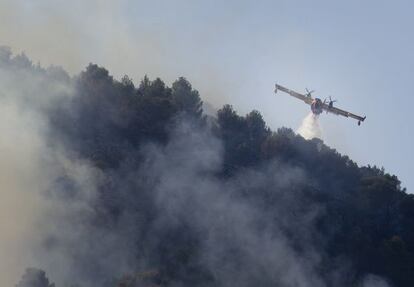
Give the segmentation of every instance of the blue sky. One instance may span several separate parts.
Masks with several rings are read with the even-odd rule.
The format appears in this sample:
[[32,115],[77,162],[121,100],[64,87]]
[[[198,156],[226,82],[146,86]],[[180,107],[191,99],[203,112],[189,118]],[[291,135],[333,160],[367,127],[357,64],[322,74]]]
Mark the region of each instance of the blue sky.
[[186,0],[153,1],[54,1],[1,1],[0,6],[0,44],[11,46],[17,52],[24,51],[33,59],[45,65],[54,64],[63,66],[72,73],[77,73],[91,61],[107,67],[117,78],[128,73],[137,83],[146,73],[151,77],[162,77],[168,84],[179,76],[186,76],[200,92],[203,98],[218,107],[229,102],[242,114],[254,109],[260,110],[271,129],[286,126],[296,130],[309,111],[308,107],[282,94],[273,94],[275,82],[300,92],[307,88],[316,89],[315,95],[323,98],[330,95],[339,100],[337,106],[368,117],[360,128],[355,121],[331,115],[321,115],[324,142],[343,153],[348,155],[358,163],[384,166],[387,171],[397,174],[410,193],[414,188],[411,164],[414,159],[412,148],[414,144],[412,112],[414,87],[414,32],[413,2],[407,1],[205,1]]

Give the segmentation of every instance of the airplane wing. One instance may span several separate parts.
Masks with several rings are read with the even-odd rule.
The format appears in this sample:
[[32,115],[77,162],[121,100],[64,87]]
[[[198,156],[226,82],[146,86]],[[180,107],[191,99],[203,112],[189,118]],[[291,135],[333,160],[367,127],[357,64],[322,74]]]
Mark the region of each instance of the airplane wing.
[[323,109],[326,111],[337,115],[341,115],[341,116],[353,118],[361,122],[363,122],[364,121],[366,117],[362,117],[357,115],[335,107],[331,106],[331,108],[327,103],[323,104]]
[[275,87],[275,93],[279,90],[283,91],[283,92],[287,93],[292,96],[303,101],[307,104],[311,105],[313,100],[314,99],[310,96],[306,96],[298,93],[292,90],[286,88],[280,85],[276,84]]

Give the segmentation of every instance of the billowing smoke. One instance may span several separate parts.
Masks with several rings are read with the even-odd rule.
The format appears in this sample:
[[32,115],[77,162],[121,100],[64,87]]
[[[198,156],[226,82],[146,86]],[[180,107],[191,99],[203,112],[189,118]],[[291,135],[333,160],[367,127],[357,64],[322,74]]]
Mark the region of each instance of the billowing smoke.
[[[0,239],[0,286],[14,286],[16,279],[29,264],[34,264],[39,261],[33,257],[32,248],[41,237],[45,222],[41,220],[49,205],[45,200],[46,192],[52,183],[54,174],[53,153],[51,153],[46,142],[47,124],[44,112],[53,100],[50,96],[53,94],[57,98],[69,92],[69,85],[64,84],[64,79],[54,81],[46,75],[54,69],[52,67],[49,71],[32,69],[31,63],[25,56],[21,55],[11,58],[11,51],[6,48],[0,48],[0,129],[1,133],[0,146],[0,178],[2,186],[0,190],[0,223],[1,228]],[[55,76],[59,74],[56,69]]]
[[370,274],[372,275],[367,275],[363,280],[362,287],[390,287],[390,285],[382,278],[378,276],[374,275]]
[[[0,146],[0,178],[2,185],[0,192],[0,258],[0,286],[14,286],[27,267],[41,268],[51,273],[50,278],[61,286],[68,286],[75,281],[84,283],[88,286],[99,286],[107,276],[103,274],[127,272],[132,256],[126,228],[122,230],[111,230],[98,227],[91,221],[96,220],[97,191],[105,176],[87,161],[66,149],[64,141],[58,138],[59,132],[54,128],[52,116],[58,106],[77,97],[75,82],[61,68],[55,67],[43,68],[35,65],[23,54],[12,57],[10,49],[1,46],[0,51],[0,129],[1,133]],[[93,285],[90,278],[96,278]]]
[[322,137],[322,131],[319,122],[319,116],[314,114],[311,111],[303,120],[301,125],[297,131],[300,135],[306,139],[318,138],[321,139]]

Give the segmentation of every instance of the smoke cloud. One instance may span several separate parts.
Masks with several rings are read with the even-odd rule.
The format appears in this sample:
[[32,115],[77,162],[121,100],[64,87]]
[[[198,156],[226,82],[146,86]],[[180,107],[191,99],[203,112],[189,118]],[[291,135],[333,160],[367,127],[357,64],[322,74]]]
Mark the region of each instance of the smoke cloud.
[[367,275],[363,280],[363,287],[390,287],[390,285],[382,278],[378,276],[374,275]]
[[34,66],[24,53],[13,57],[9,48],[0,47],[0,129],[2,136],[0,140],[0,178],[2,185],[0,192],[0,258],[0,286],[14,286],[27,267],[34,267],[43,269],[50,273],[51,280],[61,286],[69,286],[75,282],[80,282],[86,286],[99,286],[113,274],[120,274],[129,271],[128,266],[132,265],[133,247],[126,233],[129,229],[127,225],[118,230],[116,226],[112,229],[99,228],[95,223],[98,189],[106,182],[104,174],[87,161],[66,149],[65,143],[51,121],[57,107],[77,96],[74,81],[61,68],[52,66],[46,69],[39,66]]
[[[295,199],[285,196],[283,191],[292,186],[299,186],[305,182],[306,177],[303,170],[288,167],[275,162],[257,171],[243,172],[229,182],[217,180],[210,176],[218,171],[222,160],[222,149],[220,141],[207,132],[200,133],[189,124],[184,122],[176,128],[171,143],[161,150],[153,147],[146,152],[150,164],[143,167],[144,174],[137,176],[158,184],[155,186],[157,206],[163,211],[157,221],[164,230],[169,226],[182,224],[198,231],[200,241],[203,247],[196,264],[208,267],[209,272],[215,275],[215,286],[249,286],[260,281],[263,286],[269,286],[278,282],[283,286],[323,286],[322,281],[315,272],[319,256],[312,247],[310,242],[305,240],[304,244],[309,244],[306,254],[299,256],[281,230],[285,228],[293,228],[286,225],[291,219],[285,214],[282,206],[291,205]],[[265,219],[270,211],[261,209],[258,202],[244,200],[238,197],[236,191],[242,189],[258,192],[269,187],[273,187],[271,192],[275,198],[274,215],[278,220],[270,222]],[[318,213],[318,206],[312,206],[303,218],[297,218],[296,229],[309,230]]]
[[60,95],[66,94],[68,86],[59,81],[53,81],[46,75],[54,69],[48,71],[32,69],[30,61],[23,54],[11,59],[11,50],[3,47],[0,51],[0,130],[2,135],[0,141],[0,177],[2,185],[0,192],[0,216],[1,227],[0,242],[0,286],[13,286],[28,264],[33,264],[38,261],[33,255],[32,250],[41,236],[41,230],[44,223],[40,219],[48,208],[48,203],[43,199],[53,180],[54,168],[50,161],[53,154],[49,150],[46,140],[47,122],[43,112],[53,100],[50,96],[54,94],[58,99]]
[[301,125],[297,131],[301,136],[308,140],[313,138],[317,138],[321,139],[322,137],[322,131],[319,122],[319,116],[314,114],[311,112],[304,118]]

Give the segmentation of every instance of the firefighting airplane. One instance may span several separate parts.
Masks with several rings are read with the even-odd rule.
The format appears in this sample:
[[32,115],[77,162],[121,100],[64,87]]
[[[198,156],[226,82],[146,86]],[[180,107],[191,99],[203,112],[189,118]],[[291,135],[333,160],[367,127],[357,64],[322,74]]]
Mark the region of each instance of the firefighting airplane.
[[333,102],[337,102],[329,97],[329,100],[325,99],[324,101],[318,98],[312,98],[311,93],[315,92],[306,90],[306,95],[300,94],[292,90],[286,88],[280,85],[276,84],[275,87],[275,94],[279,90],[284,92],[294,97],[303,101],[307,104],[311,106],[311,110],[315,115],[319,115],[324,111],[338,115],[353,118],[358,120],[358,126],[365,120],[366,116],[362,117],[346,111],[337,108],[333,106]]

